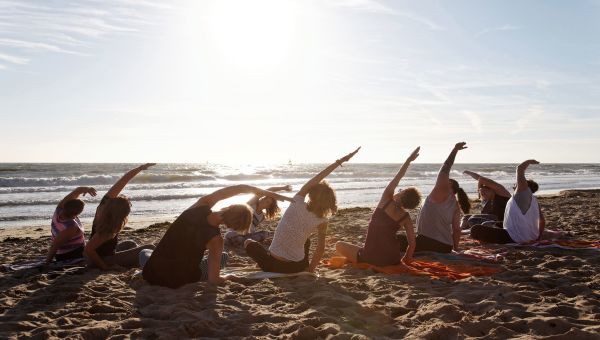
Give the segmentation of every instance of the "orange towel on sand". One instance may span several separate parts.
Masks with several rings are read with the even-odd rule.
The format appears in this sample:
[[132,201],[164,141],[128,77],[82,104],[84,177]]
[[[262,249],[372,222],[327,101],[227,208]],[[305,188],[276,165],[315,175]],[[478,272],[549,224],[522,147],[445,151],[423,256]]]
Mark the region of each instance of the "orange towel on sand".
[[330,268],[341,268],[348,264],[352,265],[354,268],[365,269],[372,269],[378,272],[389,274],[397,274],[424,275],[437,279],[444,278],[455,280],[462,279],[474,276],[489,276],[502,271],[503,268],[487,266],[477,266],[465,264],[446,264],[435,261],[414,261],[408,266],[401,264],[381,267],[372,265],[367,263],[352,263],[343,258],[336,258],[324,262]]

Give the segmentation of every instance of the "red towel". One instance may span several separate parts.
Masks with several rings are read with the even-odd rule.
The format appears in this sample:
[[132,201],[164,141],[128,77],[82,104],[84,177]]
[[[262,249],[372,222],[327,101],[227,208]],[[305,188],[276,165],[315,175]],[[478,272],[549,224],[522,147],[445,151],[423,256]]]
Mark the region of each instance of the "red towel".
[[455,280],[462,279],[474,276],[490,276],[502,271],[501,267],[482,266],[478,266],[466,264],[447,264],[435,261],[412,261],[409,266],[402,264],[381,267],[372,265],[367,263],[352,263],[348,261],[342,265],[335,265],[330,261],[325,261],[326,265],[331,268],[341,268],[347,264],[351,264],[354,268],[365,269],[372,269],[378,272],[389,274],[397,274],[424,275],[437,279],[444,278]]

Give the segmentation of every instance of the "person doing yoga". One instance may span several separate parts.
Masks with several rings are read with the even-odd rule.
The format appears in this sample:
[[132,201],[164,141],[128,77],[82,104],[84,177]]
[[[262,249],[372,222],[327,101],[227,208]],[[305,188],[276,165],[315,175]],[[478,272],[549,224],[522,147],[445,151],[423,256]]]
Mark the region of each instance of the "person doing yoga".
[[[222,285],[226,279],[220,276],[220,268],[224,267],[227,261],[227,254],[223,252],[224,242],[219,229],[221,224],[241,233],[245,233],[251,224],[252,212],[246,204],[234,204],[213,213],[211,209],[216,203],[239,194],[253,193],[257,195],[270,197],[274,199],[292,201],[288,197],[247,185],[237,185],[218,190],[201,198],[193,205],[182,213],[170,226],[154,250],[145,250],[140,253],[139,263],[143,270],[143,277],[148,283],[172,288],[177,288],[189,283],[205,280],[214,285]],[[208,257],[204,259],[204,253],[208,248]]]
[[52,243],[46,259],[46,264],[49,264],[54,258],[58,261],[71,260],[71,259],[82,258],[85,244],[84,230],[83,226],[78,217],[83,210],[85,203],[78,196],[89,194],[92,197],[96,196],[96,190],[91,187],[78,187],[62,199],[57,206],[52,217],[51,226]]
[[[250,239],[260,242],[265,241],[269,236],[269,232],[266,230],[258,230],[261,223],[267,219],[272,219],[277,216],[280,210],[276,200],[269,196],[255,195],[246,203],[253,211],[252,221],[249,229],[246,234],[241,234],[234,230],[228,229],[224,237],[225,241],[225,245],[233,247],[243,247],[245,240]],[[282,191],[291,191],[292,187],[289,185],[285,185],[286,186],[272,187],[268,188],[267,191],[275,192]]]
[[[368,227],[365,243],[362,248],[356,245],[345,242],[336,242],[336,252],[353,262],[363,262],[378,266],[394,265],[401,262],[410,264],[416,245],[414,227],[409,214],[407,210],[416,208],[420,204],[421,198],[420,192],[414,187],[405,188],[394,194],[396,188],[412,162],[419,156],[420,147],[417,147],[406,160],[396,175],[389,183],[385,189],[376,208],[371,217]],[[405,241],[401,241],[397,233],[400,228],[404,228],[407,236],[401,236]]]
[[456,144],[439,171],[434,187],[431,192],[426,198],[417,220],[416,252],[423,251],[431,251],[445,253],[450,253],[453,249],[458,252],[461,234],[460,227],[461,216],[460,209],[466,214],[470,212],[470,202],[468,197],[456,180],[448,178],[457,154],[460,150],[467,149],[466,142],[461,142]]
[[481,214],[467,215],[463,216],[463,222],[461,225],[461,229],[466,229],[478,224],[494,225],[503,221],[507,203],[511,196],[510,192],[502,185],[493,180],[466,169],[463,174],[470,176],[478,182],[478,192],[482,207]]
[[[283,215],[276,228],[272,242],[268,250],[261,244],[252,240],[245,240],[245,248],[247,253],[258,265],[263,271],[283,273],[295,273],[307,270],[313,272],[319,263],[324,253],[327,227],[327,217],[337,211],[336,195],[333,189],[323,179],[343,163],[349,161],[359,150],[360,148],[337,160],[308,181],[293,198],[292,202]],[[316,250],[309,263],[310,236],[318,231],[318,241]],[[308,203],[305,202],[305,195],[308,195]]]
[[536,197],[533,194],[538,190],[539,186],[535,181],[526,179],[525,172],[529,165],[540,164],[535,160],[527,160],[516,167],[516,176],[517,182],[513,196],[510,198],[507,204],[503,222],[503,228],[485,225],[476,225],[471,228],[471,237],[480,241],[488,243],[519,243],[532,241],[541,239],[545,228],[545,219]]
[[98,205],[93,222],[90,238],[84,249],[84,254],[87,258],[90,266],[106,270],[112,265],[117,265],[125,267],[136,267],[138,263],[138,254],[143,249],[153,249],[154,245],[147,245],[139,246],[133,241],[129,240],[118,242],[119,234],[126,225],[131,206],[129,198],[120,193],[124,188],[136,175],[154,165],[156,163],[146,163],[135,168],[124,174],[108,191]]

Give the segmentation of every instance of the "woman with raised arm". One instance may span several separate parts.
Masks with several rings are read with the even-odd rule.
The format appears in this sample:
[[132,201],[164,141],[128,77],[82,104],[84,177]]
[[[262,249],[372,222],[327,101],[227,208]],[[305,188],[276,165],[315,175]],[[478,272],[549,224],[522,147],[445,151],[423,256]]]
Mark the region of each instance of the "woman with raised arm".
[[518,165],[516,171],[517,182],[514,195],[508,201],[503,223],[504,228],[491,227],[486,225],[476,225],[471,228],[471,237],[486,243],[503,243],[527,242],[541,239],[545,226],[545,219],[537,200],[533,194],[538,190],[538,185],[535,181],[526,179],[525,172],[529,165],[540,163],[535,160],[528,160]]
[[[327,227],[327,217],[337,211],[336,195],[333,189],[323,179],[345,162],[349,160],[359,151],[360,147],[353,152],[337,160],[307,182],[293,198],[292,202],[283,215],[276,228],[273,240],[268,250],[261,244],[252,240],[246,240],[244,245],[247,253],[259,266],[263,271],[283,273],[295,273],[307,270],[313,272],[319,263],[324,253]],[[318,242],[316,250],[309,263],[310,237],[314,232],[318,232]],[[309,198],[308,203],[304,202],[307,194]]]
[[[243,247],[245,240],[250,239],[258,242],[262,242],[269,237],[269,232],[265,230],[257,230],[260,224],[267,219],[273,219],[278,214],[280,210],[277,204],[277,200],[273,199],[272,197],[260,195],[255,195],[246,203],[253,211],[252,221],[249,229],[246,234],[241,234],[229,228],[224,237],[226,245],[233,247]],[[285,185],[286,186],[272,187],[268,188],[267,191],[275,192],[282,191],[291,191],[293,188],[289,185]]]
[[48,264],[55,258],[59,261],[82,258],[85,244],[84,230],[83,226],[78,217],[83,210],[85,203],[78,196],[84,195],[96,196],[96,189],[89,187],[78,187],[62,199],[57,206],[53,215],[51,223],[51,227],[52,243],[47,255],[46,262]]
[[133,267],[137,266],[139,252],[143,249],[153,249],[153,245],[138,246],[134,241],[129,240],[118,243],[118,237],[120,232],[124,227],[127,222],[127,218],[130,212],[131,206],[130,200],[125,196],[120,194],[124,188],[136,175],[154,165],[156,163],[146,163],[131,170],[124,174],[109,190],[102,199],[97,208],[93,223],[90,239],[85,247],[84,254],[88,259],[90,265],[104,270],[108,269],[110,265],[119,265],[125,267]]
[[417,224],[416,251],[431,251],[445,253],[450,253],[453,249],[458,252],[461,233],[460,228],[461,215],[460,210],[467,214],[470,210],[470,202],[466,194],[456,180],[450,179],[449,175],[457,154],[461,150],[468,148],[465,142],[457,143],[444,163],[439,171],[435,185],[428,197],[426,198],[417,220]]
[[502,185],[493,180],[480,175],[474,172],[466,170],[462,173],[470,176],[478,182],[478,192],[482,207],[481,214],[469,215],[465,215],[466,222],[460,227],[463,229],[469,228],[478,224],[488,224],[493,226],[497,223],[501,224],[504,218],[504,215],[507,203],[511,196],[508,190]]
[[[154,250],[145,250],[140,253],[139,263],[143,270],[143,278],[153,285],[158,285],[173,288],[177,288],[186,284],[203,280],[208,280],[211,284],[220,285],[226,281],[220,275],[220,268],[224,267],[228,255],[223,252],[224,241],[221,236],[219,227],[222,223],[229,228],[242,233],[248,230],[251,222],[252,213],[249,207],[244,204],[231,205],[213,213],[211,209],[217,202],[240,194],[253,193],[257,195],[266,196],[279,200],[292,200],[288,197],[247,185],[237,185],[218,190],[213,193],[201,198],[193,205],[182,213],[170,226]],[[204,260],[204,252],[208,249],[208,257]]]
[[[416,245],[414,227],[407,209],[414,209],[419,205],[421,198],[419,191],[413,187],[405,188],[394,194],[395,189],[406,172],[411,162],[418,158],[420,147],[417,147],[404,163],[397,174],[386,187],[376,208],[371,217],[364,246],[362,248],[356,245],[344,242],[336,242],[336,248],[337,252],[352,262],[364,262],[378,266],[394,265],[402,262],[407,264],[411,261]],[[402,227],[406,230],[406,235],[397,235],[397,231]]]

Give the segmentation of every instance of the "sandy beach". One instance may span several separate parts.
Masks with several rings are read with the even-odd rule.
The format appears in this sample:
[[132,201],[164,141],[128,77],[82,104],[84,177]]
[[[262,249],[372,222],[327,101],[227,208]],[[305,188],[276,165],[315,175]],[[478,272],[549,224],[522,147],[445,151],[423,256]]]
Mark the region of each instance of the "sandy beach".
[[[0,338],[47,338],[51,337],[96,339],[132,337],[139,338],[278,338],[313,339],[424,338],[428,339],[497,338],[600,339],[600,251],[488,245],[489,249],[506,251],[504,259],[496,265],[504,270],[492,276],[472,277],[460,280],[434,279],[427,276],[377,274],[373,271],[352,268],[330,269],[321,265],[318,278],[304,277],[237,281],[215,289],[204,283],[190,284],[176,290],[153,286],[134,276],[135,269],[114,268],[107,272],[79,267],[57,270],[25,270],[0,273]],[[599,240],[600,190],[585,191],[564,191],[559,195],[540,198],[549,228],[567,232],[577,240]],[[44,254],[49,243],[48,230],[8,229],[1,232],[0,260],[4,264],[33,259]],[[335,241],[363,242],[371,208],[350,208],[342,210],[330,221],[326,258],[333,256]],[[142,229],[124,231],[121,240],[132,239],[139,243],[158,242],[169,223],[158,223]],[[230,267],[254,267],[250,260],[240,252],[231,251]],[[463,235],[463,248],[476,245],[474,241]],[[272,230],[277,222],[267,224]]]

